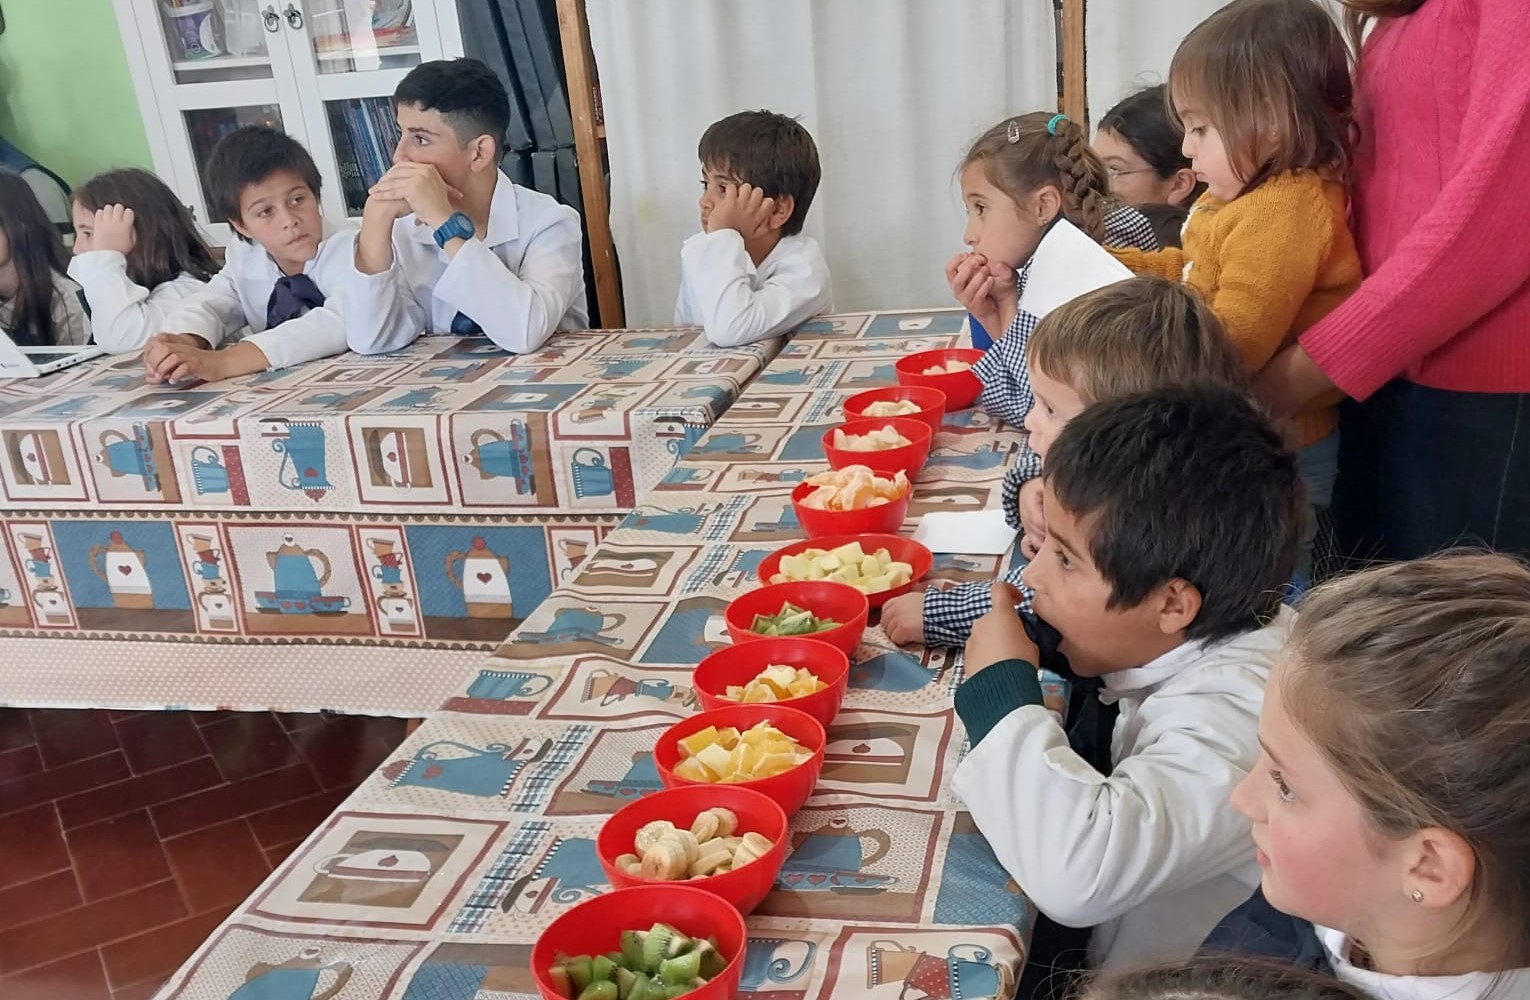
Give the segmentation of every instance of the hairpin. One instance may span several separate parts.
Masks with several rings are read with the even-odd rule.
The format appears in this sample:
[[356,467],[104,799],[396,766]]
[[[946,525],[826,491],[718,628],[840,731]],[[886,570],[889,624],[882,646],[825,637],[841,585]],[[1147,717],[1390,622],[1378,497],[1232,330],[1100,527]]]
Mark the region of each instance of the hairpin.
[[1018,119],[1011,119],[1007,124],[1006,139],[1009,144],[1014,144],[1019,142],[1021,138],[1021,133],[1020,124]]
[[1069,121],[1068,115],[1059,113],[1053,116],[1049,121],[1047,125],[1047,130],[1048,134],[1054,137],[1058,135],[1057,128],[1060,124]]

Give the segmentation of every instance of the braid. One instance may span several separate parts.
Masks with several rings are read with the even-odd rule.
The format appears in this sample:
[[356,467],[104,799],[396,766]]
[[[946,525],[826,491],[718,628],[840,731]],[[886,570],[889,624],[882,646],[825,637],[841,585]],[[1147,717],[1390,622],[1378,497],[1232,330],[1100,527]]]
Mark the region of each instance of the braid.
[[1059,136],[1066,148],[1055,157],[1054,164],[1062,177],[1064,194],[1082,230],[1097,242],[1103,242],[1105,235],[1104,217],[1107,194],[1102,182],[1101,171],[1095,169],[1098,159],[1086,142],[1083,128],[1068,120],[1059,131]]

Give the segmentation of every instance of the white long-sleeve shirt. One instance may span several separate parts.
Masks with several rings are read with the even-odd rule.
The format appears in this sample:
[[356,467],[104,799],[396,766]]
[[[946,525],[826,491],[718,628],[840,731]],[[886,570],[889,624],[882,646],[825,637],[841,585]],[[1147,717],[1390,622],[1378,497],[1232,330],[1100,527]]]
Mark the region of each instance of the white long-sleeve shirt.
[[487,232],[468,238],[453,258],[434,243],[434,232],[410,214],[396,221],[392,231],[393,264],[383,272],[367,276],[352,266],[348,275],[347,339],[351,350],[367,355],[400,350],[425,333],[449,333],[454,317],[460,312],[479,325],[487,337],[509,352],[524,353],[537,350],[557,329],[578,330],[588,326],[588,307],[583,272],[583,237],[578,213],[547,195],[516,185],[500,171],[490,205]]
[[91,324],[95,343],[110,353],[122,353],[140,351],[151,334],[168,330],[166,320],[187,298],[201,291],[207,283],[186,272],[151,289],[132,281],[128,274],[126,255],[114,250],[98,250],[79,254],[71,259],[67,273],[82,289],[91,310]]
[[200,291],[187,297],[166,318],[160,332],[191,333],[203,337],[213,347],[232,339],[246,326],[251,332],[241,339],[258,347],[274,369],[343,353],[347,350],[341,303],[346,277],[354,268],[355,229],[334,230],[327,223],[315,257],[306,263],[303,270],[325,296],[325,304],[271,329],[266,329],[266,312],[272,291],[283,274],[271,255],[257,243],[237,240],[227,246],[224,267]]
[[953,785],[1003,865],[1042,912],[1064,925],[1096,928],[1092,943],[1094,961],[1108,967],[1189,957],[1224,915],[1244,901],[1260,881],[1248,822],[1230,805],[1229,796],[1258,758],[1257,725],[1268,675],[1296,617],[1284,608],[1270,625],[1214,644],[1186,643],[1142,667],[1106,674],[1102,698],[1115,697],[1120,707],[1112,738],[1113,774],[1104,777],[1073,751],[1058,717],[1041,705],[1026,705],[1010,713],[973,747],[954,775]]
[[1530,968],[1519,968],[1496,972],[1475,972],[1450,976],[1404,976],[1388,975],[1355,966],[1350,961],[1351,940],[1343,932],[1315,925],[1315,933],[1328,955],[1336,977],[1357,987],[1379,1000],[1517,1000],[1530,996]]
[[701,325],[713,346],[732,347],[751,343],[788,332],[813,316],[833,311],[829,269],[816,240],[800,234],[783,237],[757,268],[745,248],[743,237],[733,229],[720,229],[711,233],[698,233],[685,240],[681,249],[681,283],[674,321],[679,325]]

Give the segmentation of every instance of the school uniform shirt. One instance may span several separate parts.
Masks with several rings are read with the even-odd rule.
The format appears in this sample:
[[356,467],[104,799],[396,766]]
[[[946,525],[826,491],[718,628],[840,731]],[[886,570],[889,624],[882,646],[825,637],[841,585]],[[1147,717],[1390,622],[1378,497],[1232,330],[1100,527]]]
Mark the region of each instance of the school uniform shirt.
[[1247,899],[1260,879],[1248,822],[1228,803],[1231,790],[1246,776],[1258,757],[1257,727],[1266,681],[1296,616],[1284,607],[1268,625],[1216,642],[1187,642],[1143,666],[1105,675],[1098,701],[1119,708],[1110,736],[1108,776],[1073,749],[1063,723],[1043,705],[1034,666],[1010,659],[971,676],[958,690],[955,703],[974,743],[952,782],[1000,862],[1043,914],[1069,927],[1094,927],[1090,950],[1095,963],[1114,968],[1140,961],[1172,961],[1191,956],[1222,916]]
[[1349,960],[1351,946],[1348,936],[1340,931],[1315,925],[1316,935],[1327,954],[1336,977],[1380,1000],[1507,1000],[1530,997],[1530,968],[1519,968],[1496,973],[1478,972],[1452,976],[1395,976],[1356,967]]
[[80,254],[71,258],[68,275],[81,286],[90,309],[95,344],[109,352],[122,353],[140,350],[153,333],[169,331],[165,320],[184,300],[202,290],[207,283],[191,274],[183,273],[150,289],[133,281],[128,275],[126,255],[116,250],[99,250]]
[[[52,279],[54,292],[51,308],[51,316],[54,334],[54,344],[58,346],[72,346],[89,344],[92,332],[90,318],[78,284],[62,273],[54,272]],[[0,300],[0,326],[10,330],[13,326],[14,304],[12,300]]]
[[373,355],[399,350],[425,333],[481,332],[506,351],[523,354],[538,349],[556,329],[575,330],[588,327],[588,309],[583,270],[583,237],[578,213],[549,196],[515,184],[499,171],[489,210],[487,231],[469,238],[453,258],[434,242],[434,231],[409,215],[395,221],[392,234],[393,264],[376,275],[363,274],[352,265],[347,277],[346,334],[351,350]]
[[199,291],[187,297],[166,318],[161,332],[194,334],[205,339],[211,347],[241,339],[260,348],[272,370],[346,352],[346,339],[340,304],[345,277],[353,268],[355,229],[334,229],[326,223],[315,257],[304,264],[303,271],[325,296],[325,304],[267,330],[267,306],[283,272],[268,252],[257,243],[237,239],[226,247],[224,267]]
[[712,346],[737,347],[786,333],[812,317],[832,310],[829,268],[815,239],[800,234],[783,237],[757,267],[745,248],[743,236],[733,229],[720,229],[710,233],[698,233],[685,240],[681,249],[681,285],[675,311],[676,325],[702,325]]

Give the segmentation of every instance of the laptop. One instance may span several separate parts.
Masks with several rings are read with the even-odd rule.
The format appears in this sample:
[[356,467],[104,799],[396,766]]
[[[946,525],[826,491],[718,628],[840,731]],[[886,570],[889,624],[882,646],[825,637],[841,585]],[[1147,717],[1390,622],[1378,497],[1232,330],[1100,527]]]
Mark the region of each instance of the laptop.
[[0,327],[0,378],[34,378],[49,374],[82,362],[104,355],[105,351],[94,345],[48,346],[19,346],[11,338],[6,330]]

